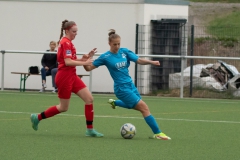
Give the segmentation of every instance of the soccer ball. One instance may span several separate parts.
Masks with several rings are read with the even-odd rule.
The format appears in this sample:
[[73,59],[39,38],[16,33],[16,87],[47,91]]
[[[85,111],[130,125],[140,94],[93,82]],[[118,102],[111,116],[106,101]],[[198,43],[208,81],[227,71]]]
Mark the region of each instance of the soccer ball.
[[121,136],[126,139],[131,139],[135,136],[136,132],[136,129],[134,125],[130,123],[125,123],[120,129]]

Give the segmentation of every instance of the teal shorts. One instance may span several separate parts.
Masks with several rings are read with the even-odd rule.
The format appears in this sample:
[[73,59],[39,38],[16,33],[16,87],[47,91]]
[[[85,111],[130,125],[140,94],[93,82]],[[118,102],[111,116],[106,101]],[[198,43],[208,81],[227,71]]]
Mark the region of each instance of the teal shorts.
[[141,99],[141,97],[137,89],[133,83],[131,82],[127,83],[125,83],[120,85],[114,86],[114,92],[117,98],[122,101],[127,105],[128,109],[133,109]]

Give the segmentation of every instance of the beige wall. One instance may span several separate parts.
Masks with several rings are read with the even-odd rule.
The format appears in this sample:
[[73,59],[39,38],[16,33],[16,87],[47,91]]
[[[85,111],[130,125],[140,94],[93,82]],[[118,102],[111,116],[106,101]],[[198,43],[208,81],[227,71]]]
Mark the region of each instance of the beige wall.
[[[50,40],[58,40],[60,33],[61,22],[65,19],[74,20],[78,25],[79,30],[78,35],[73,42],[78,52],[87,52],[96,46],[98,49],[98,53],[102,53],[108,50],[109,48],[107,41],[108,30],[112,28],[115,29],[122,39],[122,46],[135,51],[135,27],[136,23],[143,24],[149,24],[151,18],[156,17],[162,14],[167,15],[182,15],[187,16],[188,6],[153,5],[147,4],[93,3],[84,3],[48,2],[16,2],[0,1],[0,50],[15,50],[38,51],[45,51],[48,47]],[[27,71],[29,66],[37,65],[37,66],[41,67],[41,54],[5,54],[4,83],[4,88],[18,88],[20,76],[10,74],[11,71]],[[109,74],[105,67],[101,67],[93,71],[92,92],[113,92],[113,83]],[[41,86],[40,76],[33,76],[28,78],[27,83],[27,88],[32,89],[39,89]],[[134,64],[132,63],[130,70],[131,77],[134,77]],[[77,67],[77,73],[86,73],[82,67]],[[48,89],[51,89],[51,77],[47,78]],[[88,77],[82,79],[88,85],[89,81]],[[0,56],[0,62],[2,65],[2,57]]]

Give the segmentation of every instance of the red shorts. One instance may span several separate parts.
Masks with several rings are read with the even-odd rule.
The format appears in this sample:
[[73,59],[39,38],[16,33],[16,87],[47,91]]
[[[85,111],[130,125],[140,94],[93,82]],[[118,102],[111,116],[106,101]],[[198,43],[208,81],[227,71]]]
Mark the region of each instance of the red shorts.
[[58,88],[58,97],[61,99],[70,99],[72,91],[73,93],[77,93],[80,90],[86,87],[86,86],[82,80],[75,74],[70,74],[66,72],[62,71],[58,71],[55,79],[57,88]]

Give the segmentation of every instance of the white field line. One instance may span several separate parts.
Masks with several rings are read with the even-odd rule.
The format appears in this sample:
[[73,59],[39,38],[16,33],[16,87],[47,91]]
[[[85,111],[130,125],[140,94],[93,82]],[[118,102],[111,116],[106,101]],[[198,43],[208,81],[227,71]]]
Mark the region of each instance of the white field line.
[[[193,103],[191,102],[198,103],[210,103],[227,104],[240,104],[240,101],[238,100],[231,100],[227,101],[227,100],[212,99],[208,99],[202,98],[204,99],[198,98],[193,98],[189,99],[189,98],[180,99],[180,98],[178,99],[174,97],[175,98],[162,97],[144,96],[142,96],[142,99],[148,101],[154,101],[158,100],[163,101],[168,101],[170,100],[172,102],[188,102]],[[19,96],[48,96],[57,97],[57,94],[45,94],[41,93],[37,94],[20,94],[19,92],[13,93],[8,93],[0,92],[0,96],[2,94],[7,94],[11,95],[16,94]],[[106,98],[115,96],[116,95],[110,94],[98,94],[94,95],[93,93],[93,96],[97,96],[94,98]],[[74,94],[72,94],[71,98],[79,98]],[[99,96],[100,95],[102,96]],[[146,98],[148,99],[145,99]]]
[[[223,123],[236,124],[240,124],[240,122],[236,121],[222,121],[206,120],[199,120],[183,119],[177,119],[161,118],[154,118],[158,120],[175,121],[180,121],[195,122],[199,122],[216,123]],[[104,118],[116,118],[121,119],[119,118],[124,119],[144,119],[141,117],[130,117],[114,116],[104,116],[96,115],[93,117]],[[16,112],[4,111],[0,111],[0,113],[13,114],[29,114],[29,117],[31,113],[27,112]],[[81,115],[67,114],[59,114],[59,116],[63,116],[78,117],[85,117],[85,115]]]

